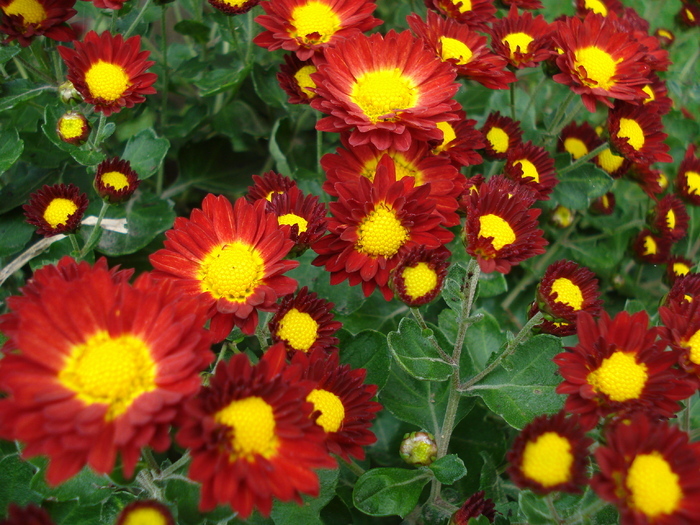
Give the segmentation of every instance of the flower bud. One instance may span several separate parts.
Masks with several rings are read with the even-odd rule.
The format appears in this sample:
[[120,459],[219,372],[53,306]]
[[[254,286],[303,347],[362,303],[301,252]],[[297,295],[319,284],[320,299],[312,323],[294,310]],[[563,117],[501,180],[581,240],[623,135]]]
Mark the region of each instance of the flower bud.
[[66,81],[59,85],[58,89],[59,97],[63,103],[67,104],[78,103],[82,102],[83,98],[70,81],[66,80]]
[[405,434],[402,442],[400,446],[400,455],[403,460],[410,465],[423,466],[428,466],[436,459],[438,451],[434,436],[427,432],[422,431],[418,432],[413,432]]
[[86,117],[81,113],[74,111],[69,111],[60,117],[57,122],[56,131],[60,139],[64,142],[78,146],[85,143],[90,133],[91,127]]
[[479,491],[466,500],[459,510],[454,513],[451,518],[448,525],[468,525],[470,518],[477,518],[482,515],[486,516],[489,521],[493,524],[495,517],[495,504],[490,498],[484,498],[484,491]]
[[551,224],[556,227],[562,229],[566,228],[572,224],[574,217],[574,212],[571,210],[561,205],[557,205],[557,206],[552,213],[550,220]]

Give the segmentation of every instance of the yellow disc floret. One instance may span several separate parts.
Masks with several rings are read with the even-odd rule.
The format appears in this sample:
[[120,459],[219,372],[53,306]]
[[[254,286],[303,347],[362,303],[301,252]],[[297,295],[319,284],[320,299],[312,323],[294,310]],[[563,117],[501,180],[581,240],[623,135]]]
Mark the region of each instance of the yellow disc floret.
[[328,3],[317,1],[310,1],[305,4],[295,7],[292,11],[290,23],[293,28],[291,36],[295,38],[300,38],[303,42],[315,44],[328,42],[331,38],[341,27],[341,20]]
[[672,268],[674,275],[679,276],[684,276],[690,273],[691,268],[683,262],[678,261],[674,263],[673,264]]
[[679,476],[674,472],[666,459],[658,451],[654,451],[649,454],[641,454],[636,456],[630,466],[627,474],[626,485],[630,492],[630,506],[650,518],[655,518],[663,515],[675,513],[683,497],[683,492],[679,482]]
[[526,477],[546,487],[550,487],[570,481],[574,458],[571,452],[571,444],[569,440],[555,432],[550,431],[542,434],[533,441],[529,441],[524,448],[521,470]]
[[322,413],[315,422],[327,432],[336,432],[340,429],[345,418],[345,408],[340,398],[335,394],[329,391],[321,389],[313,389],[305,399],[314,404],[314,410],[318,410]]
[[74,139],[83,136],[85,127],[85,119],[78,115],[65,115],[58,120],[58,131],[63,139]]
[[645,98],[643,102],[645,104],[646,104],[655,100],[656,96],[653,90],[649,85],[645,85],[642,89],[647,96],[646,100]]
[[54,228],[60,225],[65,225],[69,219],[78,209],[78,207],[72,200],[64,198],[54,198],[45,209],[43,213],[43,217],[50,226]]
[[700,195],[700,173],[693,171],[686,171],[685,174],[687,182],[688,190],[688,194],[695,195]]
[[571,154],[574,160],[576,160],[590,152],[587,146],[582,140],[574,137],[569,137],[564,140],[564,149]]
[[511,33],[502,38],[502,43],[506,44],[509,47],[511,59],[515,58],[515,53],[519,52],[523,54],[528,52],[529,46],[534,39],[531,35],[523,32],[518,32],[514,33]]
[[522,171],[522,179],[531,179],[538,184],[540,182],[539,173],[536,166],[532,162],[527,159],[521,159],[513,162],[513,166],[520,166]]
[[606,149],[598,155],[598,161],[601,168],[609,174],[613,173],[621,167],[624,162],[624,157],[613,154],[610,149]]
[[129,186],[129,182],[127,176],[120,172],[116,171],[111,171],[106,173],[102,174],[101,179],[102,183],[107,186],[111,186],[113,188],[118,191]]
[[[698,330],[686,341],[682,342],[683,346],[687,348],[689,352],[688,358],[695,364],[700,365],[700,330]],[[692,297],[691,300],[692,303]]]
[[472,58],[473,54],[469,47],[461,41],[459,40],[444,36],[440,36],[439,40],[441,45],[441,53],[440,55],[443,61],[454,60],[456,65],[466,65]]
[[585,77],[581,78],[582,83],[589,87],[596,87],[608,90],[617,83],[613,79],[617,72],[617,63],[609,53],[602,49],[596,46],[589,46],[583,48],[577,49],[574,54],[575,55],[574,68],[577,73],[582,66],[585,71]]
[[317,68],[312,65],[306,65],[299,69],[294,75],[295,81],[296,79],[298,85],[302,92],[306,94],[310,99],[317,95],[309,89],[316,89],[316,85],[310,75],[317,72]]
[[415,266],[405,268],[402,274],[406,294],[414,300],[423,296],[433,291],[438,283],[438,276],[434,269],[424,262],[420,262]]
[[616,350],[610,357],[604,359],[599,368],[588,374],[587,381],[596,391],[607,395],[612,401],[621,402],[639,398],[646,384],[648,376],[647,367],[644,363],[638,363],[634,354]]
[[43,6],[36,0],[13,0],[6,6],[2,7],[2,9],[7,16],[15,15],[16,16],[21,16],[24,20],[25,24],[38,24],[46,20],[47,14]]
[[215,299],[223,298],[232,302],[245,302],[261,283],[265,274],[265,264],[263,259],[254,247],[240,242],[216,246],[212,251],[203,258],[196,276],[201,283],[201,291],[210,293]]
[[651,235],[646,235],[643,240],[643,255],[654,255],[658,253],[658,248],[657,244],[655,240]]
[[139,396],[156,389],[156,365],[151,355],[149,346],[140,338],[130,334],[113,337],[106,331],[99,331],[86,341],[73,347],[58,375],[58,379],[61,384],[75,393],[76,397],[87,404],[107,404],[108,408],[105,419],[111,421],[123,414]]
[[580,288],[574,282],[567,278],[559,277],[552,283],[551,290],[553,293],[557,293],[557,298],[554,302],[562,303],[573,308],[576,311],[580,310],[583,304],[583,296]]
[[514,231],[508,222],[499,216],[494,214],[488,214],[480,217],[480,230],[479,237],[484,238],[493,237],[492,244],[495,250],[499,250],[512,243],[517,239]]
[[85,81],[92,97],[105,100],[111,102],[115,101],[122,97],[124,93],[131,84],[129,76],[123,67],[103,60],[99,60],[85,72]]
[[409,239],[409,232],[397,217],[395,211],[384,204],[378,204],[372,212],[363,220],[358,229],[357,234],[358,238],[355,245],[357,250],[372,257],[384,256],[388,258],[394,256]]
[[227,406],[214,414],[214,421],[230,428],[231,454],[229,458],[231,462],[241,459],[251,462],[255,461],[257,454],[269,460],[276,454],[280,444],[275,432],[276,426],[273,408],[263,398],[256,396],[251,396],[243,399],[233,401]]
[[620,128],[618,132],[619,137],[628,139],[628,144],[633,148],[638,151],[642,148],[645,142],[645,136],[642,128],[634,119],[620,118]]
[[471,0],[449,0],[455,5],[460,4],[458,8],[458,9],[460,13],[464,13],[472,10],[472,4]]
[[309,313],[302,312],[295,308],[291,308],[283,317],[279,323],[279,327],[276,335],[287,342],[293,349],[306,352],[312,347],[318,336],[318,323]]
[[123,525],[168,525],[169,521],[167,517],[163,515],[160,511],[154,508],[146,507],[137,508],[129,512],[123,522]]
[[674,211],[671,207],[671,209],[669,209],[666,215],[666,219],[667,227],[671,230],[675,229],[676,223],[676,216]]
[[443,132],[443,139],[441,143],[436,147],[432,150],[435,154],[439,153],[445,150],[447,145],[451,142],[456,139],[456,133],[453,126],[448,122],[437,122],[437,128]]
[[308,221],[302,217],[292,213],[289,213],[278,216],[278,223],[281,225],[291,225],[289,226],[298,225],[298,232],[301,233],[307,231]]
[[510,144],[510,140],[508,134],[501,128],[493,127],[487,132],[486,137],[490,144],[492,148],[495,152],[500,154],[505,153],[508,149]]
[[413,80],[403,74],[400,69],[395,68],[367,72],[361,75],[353,85],[350,94],[350,98],[353,103],[357,104],[372,123],[393,118],[395,114],[415,107],[418,101],[418,90]]

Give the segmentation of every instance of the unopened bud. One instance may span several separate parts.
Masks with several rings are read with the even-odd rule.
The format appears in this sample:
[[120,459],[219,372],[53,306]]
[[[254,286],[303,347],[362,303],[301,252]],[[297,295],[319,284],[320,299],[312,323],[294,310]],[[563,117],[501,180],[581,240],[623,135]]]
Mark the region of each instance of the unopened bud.
[[561,205],[557,205],[552,214],[550,218],[552,225],[558,228],[563,229],[571,225],[573,221],[574,217],[574,212],[571,210]]
[[83,98],[70,81],[66,81],[59,85],[58,89],[59,97],[63,103],[67,104],[78,103],[82,102]]
[[420,431],[405,434],[400,447],[400,455],[403,460],[409,464],[420,466],[428,466],[436,459],[438,451],[434,436],[428,432]]
[[91,129],[90,125],[86,117],[81,113],[74,111],[69,111],[60,117],[57,122],[56,131],[60,139],[64,142],[75,145],[80,145],[87,141]]

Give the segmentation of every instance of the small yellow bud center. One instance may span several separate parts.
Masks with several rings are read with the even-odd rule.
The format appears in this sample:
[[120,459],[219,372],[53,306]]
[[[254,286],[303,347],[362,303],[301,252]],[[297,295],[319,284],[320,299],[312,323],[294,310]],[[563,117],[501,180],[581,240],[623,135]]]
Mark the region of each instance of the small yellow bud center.
[[308,226],[308,221],[302,217],[292,213],[284,214],[278,217],[278,223],[281,225],[291,225],[289,226],[298,225],[298,232],[302,233],[306,231]]
[[516,52],[527,53],[531,42],[535,39],[529,34],[522,32],[517,32],[515,33],[511,33],[502,38],[502,43],[506,44],[509,48],[510,54],[510,58],[514,60]]
[[78,207],[72,200],[64,198],[54,198],[45,209],[43,215],[44,220],[53,228],[55,228],[60,225],[65,225],[69,219],[78,209]]
[[310,98],[317,96],[314,92],[310,90],[316,88],[316,85],[310,75],[317,72],[317,68],[312,65],[306,65],[299,69],[294,75],[295,81],[296,79],[298,85],[302,92],[306,94]]
[[405,268],[402,274],[406,293],[410,299],[414,300],[423,296],[433,291],[438,283],[437,275],[434,269],[424,262],[420,262],[415,266]]
[[38,24],[46,20],[47,14],[43,6],[36,0],[13,0],[6,6],[2,7],[2,9],[7,16],[13,15],[20,16],[24,19],[25,24]]
[[600,88],[608,90],[617,83],[613,79],[617,72],[617,66],[616,62],[610,54],[597,46],[590,46],[578,49],[574,53],[575,57],[574,66],[577,73],[581,75],[579,71],[582,66],[585,72],[580,79],[583,84],[589,87]]
[[508,222],[499,216],[494,214],[488,214],[480,217],[480,229],[479,238],[486,238],[493,237],[492,244],[495,250],[499,250],[506,246],[511,244],[517,239],[514,231]]
[[642,128],[634,119],[620,118],[620,128],[618,132],[618,137],[628,139],[628,144],[637,151],[641,149],[645,142],[645,136]]
[[585,0],[584,7],[589,10],[607,17],[608,11],[604,3],[600,0]]
[[580,310],[583,304],[583,296],[580,288],[574,282],[567,278],[560,277],[555,280],[552,285],[551,288],[552,293],[557,293],[557,298],[554,302],[559,302],[571,307],[576,311]]
[[613,154],[610,149],[602,151],[598,156],[598,160],[601,168],[609,174],[613,173],[621,167],[624,162],[624,157]]
[[342,426],[345,416],[345,408],[340,398],[335,394],[329,391],[321,389],[313,389],[306,399],[314,405],[314,410],[318,410],[321,414],[315,422],[327,432],[337,432]]
[[112,63],[106,62],[102,60],[98,60],[98,62],[92,65],[85,73],[85,81],[92,97],[98,99],[102,99],[111,102],[118,100],[124,93],[131,84],[129,76],[123,67]]
[[487,132],[486,137],[491,145],[492,149],[497,153],[501,154],[506,152],[509,148],[510,142],[508,134],[501,128],[493,127]]
[[129,512],[123,522],[123,525],[168,525],[168,519],[159,510],[152,508],[145,507],[143,508],[138,508]]
[[[682,342],[684,347],[686,347],[689,351],[689,359],[695,364],[700,365],[700,330],[698,330],[686,341]],[[691,297],[689,302],[693,302]]]
[[617,351],[609,357],[604,359],[599,368],[588,374],[587,381],[596,391],[605,394],[613,401],[622,402],[639,398],[646,384],[648,376],[647,367],[644,363],[637,363],[635,354]]
[[419,99],[418,90],[413,80],[403,74],[399,68],[372,71],[362,74],[351,88],[350,98],[353,103],[357,104],[370,121],[374,123],[394,118],[395,114],[415,107]]
[[571,154],[574,160],[576,160],[590,152],[584,141],[574,137],[570,137],[564,140],[564,149]]
[[301,39],[305,44],[318,44],[328,42],[332,37],[341,27],[341,20],[329,4],[319,1],[309,1],[308,3],[295,7],[292,11],[292,15],[290,23],[294,30],[290,33],[292,37]]
[[113,171],[102,174],[101,179],[102,183],[106,186],[110,186],[118,191],[129,186],[129,184],[127,176],[120,172],[116,171]]
[[265,265],[263,259],[254,247],[240,242],[219,245],[203,258],[197,273],[197,278],[201,283],[202,292],[209,293],[216,299],[223,298],[232,302],[245,302],[248,297],[253,294],[264,278],[265,272]]
[[539,174],[536,166],[532,162],[527,159],[521,159],[513,162],[513,166],[520,166],[522,171],[522,179],[531,179],[538,184],[540,181]]
[[279,323],[279,327],[277,332],[277,336],[287,342],[293,349],[305,352],[309,350],[317,339],[319,326],[316,320],[308,313],[299,311],[298,309],[292,307],[283,317]]
[[441,45],[441,53],[440,55],[443,61],[454,60],[457,65],[466,65],[472,58],[473,54],[469,47],[465,44],[462,41],[444,36],[441,36],[439,40]]
[[641,454],[636,456],[629,468],[626,481],[626,485],[630,492],[630,503],[632,507],[652,519],[662,515],[671,514],[676,511],[683,496],[683,492],[679,482],[679,477],[673,470],[664,457],[658,451],[654,451],[649,454]]
[[356,246],[357,250],[372,257],[393,257],[409,239],[409,232],[397,217],[395,211],[386,205],[380,203],[375,208],[362,222],[358,228]]
[[273,409],[265,400],[257,396],[251,396],[243,399],[233,401],[227,406],[214,414],[214,421],[230,428],[229,437],[232,449],[229,461],[233,462],[239,459],[244,459],[250,462],[255,461],[257,455],[269,459],[276,455],[280,443],[275,433],[276,425]]
[[571,444],[568,439],[552,431],[541,434],[534,440],[527,443],[523,452],[521,471],[526,477],[540,484],[545,487],[549,487],[568,482],[571,477],[571,470],[574,460],[571,450]]
[[688,194],[695,195],[700,195],[700,173],[693,171],[686,171],[685,174],[687,182],[688,190]]
[[61,136],[61,138],[71,140],[83,136],[84,132],[84,119],[78,115],[72,115],[68,114],[61,117],[58,121],[58,130]]

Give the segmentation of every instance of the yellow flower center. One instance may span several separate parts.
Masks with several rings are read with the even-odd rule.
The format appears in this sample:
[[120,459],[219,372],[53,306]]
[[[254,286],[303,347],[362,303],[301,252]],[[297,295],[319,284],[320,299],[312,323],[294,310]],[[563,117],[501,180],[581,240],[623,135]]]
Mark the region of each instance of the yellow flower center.
[[580,80],[589,87],[599,87],[608,91],[616,83],[613,79],[617,71],[617,63],[609,53],[596,46],[588,46],[575,51],[575,56],[574,67],[577,72],[581,66],[585,71],[585,77]]
[[619,137],[628,139],[628,144],[638,151],[642,148],[645,142],[645,136],[642,128],[634,119],[620,118],[620,128],[618,132]]
[[405,268],[402,275],[406,293],[411,299],[416,299],[425,295],[434,290],[438,283],[437,275],[434,269],[424,262],[420,262],[415,266]]
[[553,218],[555,222],[559,227],[563,228],[567,227],[572,223],[573,219],[573,212],[567,208],[563,206],[559,205],[555,209],[553,213]]
[[605,393],[612,401],[621,402],[639,398],[646,384],[648,376],[647,367],[644,363],[637,363],[635,355],[621,351],[616,351],[609,357],[604,359],[599,368],[588,374],[587,381],[593,387],[595,391]]
[[118,191],[129,186],[129,184],[127,176],[120,172],[116,171],[113,171],[102,174],[101,179],[102,183],[113,188]]
[[607,194],[604,194],[602,197],[602,203],[604,208],[609,208],[610,204],[610,200]]
[[37,0],[12,0],[8,5],[1,8],[7,16],[14,15],[21,16],[24,20],[25,24],[38,24],[46,20],[47,16],[45,9]]
[[123,522],[123,525],[167,525],[169,520],[159,511],[153,508],[143,507],[145,508],[138,508],[129,512]]
[[630,506],[651,518],[666,514],[672,514],[677,510],[683,497],[683,492],[679,482],[679,477],[673,470],[664,457],[658,451],[654,451],[649,454],[640,454],[635,457],[627,473],[626,485],[630,492]]
[[309,350],[317,339],[319,326],[316,320],[308,313],[302,312],[295,308],[291,308],[284,316],[279,323],[279,327],[276,335],[287,342],[294,349],[305,352]]
[[253,294],[264,278],[265,272],[265,261],[254,247],[240,242],[216,246],[211,252],[204,257],[197,273],[197,278],[201,283],[202,292],[209,293],[216,299],[223,298],[232,302],[245,302],[249,296]]
[[510,59],[514,58],[516,52],[524,53],[528,52],[529,46],[534,39],[531,35],[523,32],[517,32],[515,33],[511,33],[502,38],[502,42],[508,46],[510,51]]
[[437,122],[437,128],[443,132],[443,139],[440,145],[439,145],[432,151],[437,154],[445,150],[447,145],[456,138],[456,133],[452,125],[448,122]]
[[574,137],[570,137],[564,140],[564,146],[565,150],[571,154],[574,160],[576,160],[590,152],[584,141]]
[[645,99],[643,103],[646,104],[655,100],[656,96],[653,90],[649,85],[645,85],[642,89],[647,96],[648,98]]
[[84,123],[82,117],[75,115],[68,115],[60,118],[58,122],[59,134],[65,139],[74,139],[83,135]]
[[312,65],[306,65],[299,69],[294,75],[295,81],[296,79],[298,85],[302,92],[308,96],[309,98],[313,98],[316,94],[308,88],[316,88],[316,85],[310,75],[317,72],[317,68]]
[[607,17],[608,11],[605,5],[602,1],[598,0],[585,0],[584,7],[589,10]]
[[527,443],[524,450],[521,470],[526,477],[537,482],[546,488],[570,481],[571,476],[571,470],[574,460],[571,450],[571,444],[568,439],[554,432],[550,431],[542,434],[534,440]]
[[327,43],[331,38],[341,27],[341,20],[333,10],[331,6],[326,3],[318,1],[311,1],[303,5],[296,7],[292,10],[292,16],[290,22],[294,29],[291,35],[296,38],[300,38],[305,43]]
[[624,161],[624,157],[613,154],[610,149],[602,151],[598,156],[598,160],[601,168],[609,174],[614,172],[619,169],[622,165]]
[[695,18],[692,12],[689,8],[684,8],[686,15],[689,20],[689,21],[694,22],[695,20]]
[[501,128],[493,127],[487,132],[486,137],[491,145],[493,151],[500,154],[505,153],[508,149],[510,142],[508,134]]
[[649,235],[646,235],[643,241],[643,246],[644,250],[643,255],[655,255],[658,250],[657,244],[653,237]]
[[439,40],[441,44],[441,57],[443,61],[451,60],[455,60],[457,65],[463,65],[468,63],[472,59],[473,54],[469,47],[460,40],[444,36],[441,36]]
[[666,189],[668,186],[668,180],[664,173],[660,172],[658,174],[657,182],[661,188],[662,189]]
[[493,237],[492,244],[495,250],[499,250],[512,243],[517,239],[514,231],[508,222],[499,216],[494,214],[488,214],[480,217],[480,230],[479,237],[484,238]]
[[673,209],[669,209],[666,215],[666,219],[667,227],[671,230],[675,229],[676,223],[676,218],[675,213]]
[[255,461],[257,455],[269,459],[275,456],[280,445],[279,440],[275,434],[276,424],[273,409],[265,400],[257,396],[251,396],[243,399],[233,401],[227,406],[214,414],[215,421],[232,429],[229,435],[232,447],[232,453],[229,459],[231,463],[239,459],[244,459],[250,462]]
[[372,71],[362,74],[351,88],[350,98],[353,103],[357,104],[372,123],[382,120],[391,119],[396,113],[413,108],[418,102],[418,90],[413,80],[403,74],[399,68]]
[[461,2],[461,4],[458,9],[460,13],[464,13],[472,10],[472,5],[471,0],[449,0],[455,5]]
[[60,225],[65,225],[68,221],[71,215],[77,211],[78,207],[72,200],[58,197],[60,198],[54,198],[45,209],[43,215],[44,220],[53,228],[55,228]]
[[533,163],[526,159],[520,159],[522,160],[517,160],[512,163],[516,166],[520,166],[522,170],[522,179],[526,179],[529,178],[534,180],[534,182],[539,183],[540,180],[538,171],[536,167]]
[[244,5],[248,0],[223,0],[226,4],[231,6],[235,8],[238,8]]
[[[695,364],[700,365],[700,330],[698,330],[686,341],[682,343],[689,351],[689,359]],[[689,302],[693,302],[691,297]]]
[[409,239],[409,232],[397,217],[395,211],[384,204],[378,204],[376,208],[363,220],[358,229],[358,238],[355,245],[357,250],[372,257],[377,257],[381,256],[389,258],[396,254],[399,250]]
[[674,263],[673,264],[673,271],[676,276],[684,276],[690,273],[690,269],[685,263],[681,262],[676,262]]
[[551,291],[557,293],[557,298],[555,301],[571,307],[577,311],[581,309],[584,299],[580,288],[573,282],[570,279],[561,277],[556,279],[551,286]]
[[700,194],[700,173],[693,171],[687,171],[685,174],[687,182],[688,190],[688,194],[695,195]]
[[125,413],[135,400],[143,394],[155,390],[156,365],[151,355],[149,346],[139,337],[127,333],[114,338],[107,331],[99,331],[82,344],[75,345],[66,359],[63,369],[58,373],[58,380],[64,387],[76,393],[76,397],[87,404],[107,404],[108,408],[105,419],[111,421]]
[[673,35],[668,31],[663,29],[659,29],[658,32],[659,36],[661,36],[672,40],[673,39]]
[[99,60],[85,72],[85,81],[92,97],[102,99],[111,102],[118,100],[124,93],[131,84],[129,75],[122,66]]
[[341,428],[345,415],[345,409],[343,404],[339,397],[333,393],[329,391],[321,389],[313,389],[305,399],[314,405],[314,410],[318,410],[322,413],[315,422],[327,432],[336,432]]
[[291,213],[278,216],[278,223],[281,225],[291,225],[289,226],[297,225],[299,233],[302,233],[306,231],[308,226],[308,221],[302,217],[292,213]]

